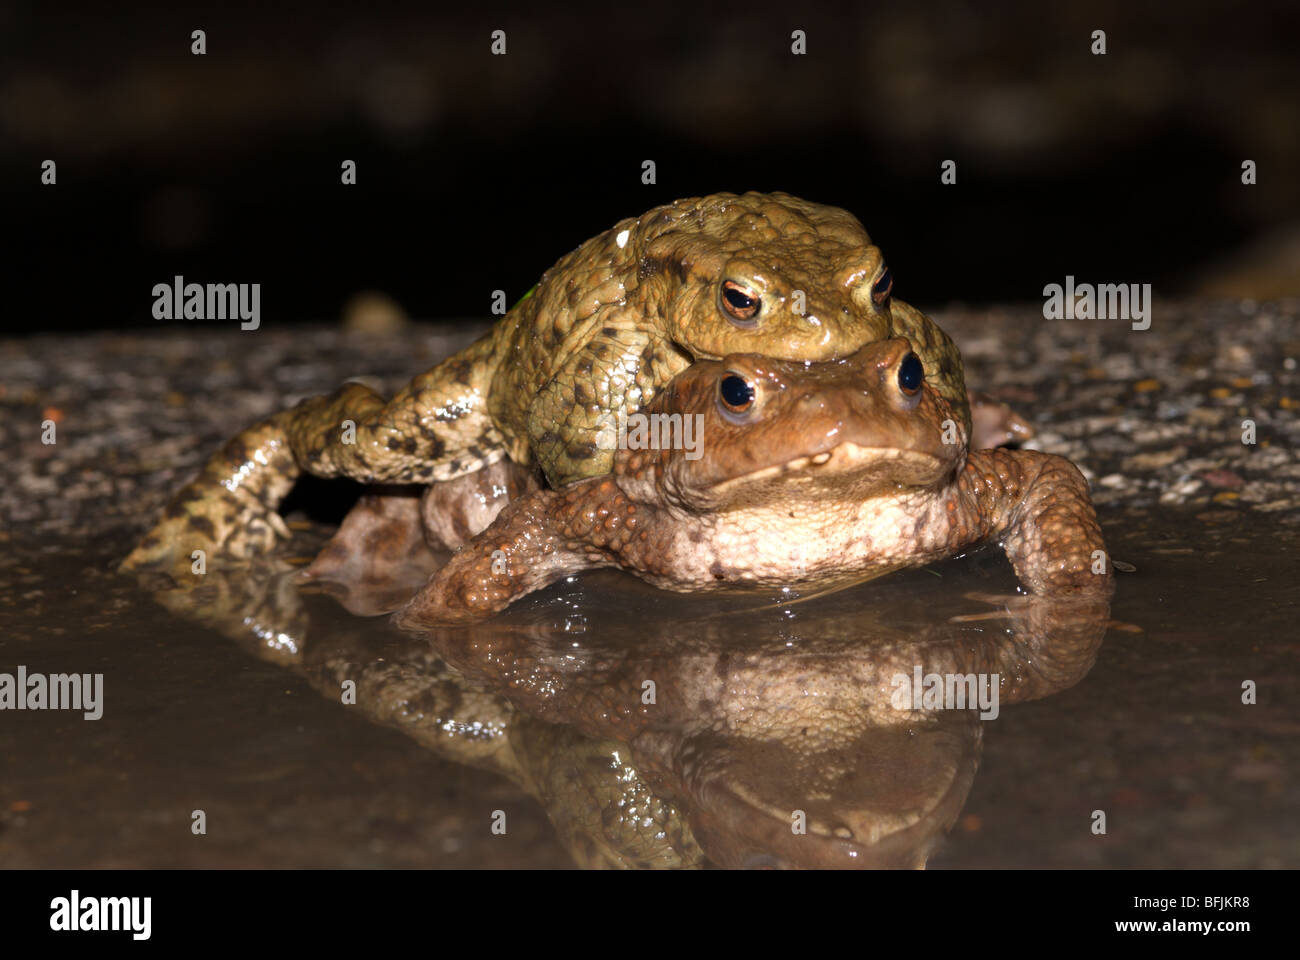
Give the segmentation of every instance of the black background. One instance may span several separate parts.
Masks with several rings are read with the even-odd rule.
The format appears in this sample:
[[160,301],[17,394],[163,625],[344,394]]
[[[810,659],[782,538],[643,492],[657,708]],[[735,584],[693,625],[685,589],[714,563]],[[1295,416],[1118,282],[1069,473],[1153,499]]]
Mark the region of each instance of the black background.
[[[1214,280],[1300,221],[1297,39],[1300,3],[1267,0],[1247,4],[1003,3],[598,4],[557,10],[524,3],[427,4],[126,6],[99,4],[0,5],[0,196],[8,237],[5,322],[9,332],[152,326],[152,286],[180,274],[195,282],[261,282],[263,323],[335,321],[346,297],[365,288],[387,291],[417,318],[485,317],[494,288],[516,299],[559,255],[618,220],[679,197],[725,190],[783,190],[854,211],[887,254],[900,296],[923,306],[1037,299],[1050,281],[1149,282],[1166,297],[1214,290]],[[490,32],[507,30],[508,55],[490,56]],[[1259,185],[1240,185],[1242,159],[1258,162]],[[1091,55],[1091,30],[1107,30],[1108,55]],[[58,162],[57,186],[39,184],[42,160]],[[791,30],[807,31],[808,55],[790,54]],[[207,31],[207,55],[190,54],[191,29]],[[358,185],[340,184],[342,160],[358,162]],[[957,161],[957,186],[940,185],[940,163]],[[641,184],[641,162],[655,160],[658,184]]]

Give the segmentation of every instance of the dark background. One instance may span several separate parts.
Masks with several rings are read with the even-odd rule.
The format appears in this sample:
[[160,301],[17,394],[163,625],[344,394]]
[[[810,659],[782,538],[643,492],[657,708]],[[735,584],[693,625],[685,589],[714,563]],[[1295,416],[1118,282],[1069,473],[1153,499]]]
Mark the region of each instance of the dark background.
[[[782,190],[852,210],[887,254],[900,296],[923,306],[1040,299],[1045,282],[1152,282],[1158,297],[1203,293],[1265,297],[1300,292],[1300,122],[1297,109],[1300,3],[1089,3],[601,4],[550,11],[534,4],[486,2],[439,10],[427,3],[141,6],[0,3],[0,203],[7,231],[5,324],[9,332],[152,326],[152,286],[180,274],[195,282],[261,282],[263,324],[336,320],[349,295],[381,289],[417,318],[485,317],[493,288],[520,296],[558,256],[618,220],[672,199],[723,190]],[[507,30],[508,55],[489,55],[490,31]],[[1259,185],[1240,184],[1241,160],[1257,161]],[[39,185],[43,159],[58,162],[57,186]],[[207,56],[190,55],[191,30],[207,31]],[[808,55],[790,55],[790,32],[807,31]],[[342,160],[358,162],[358,185],[340,185]],[[1107,56],[1091,55],[1091,30],[1107,30]],[[940,185],[940,163],[957,161],[957,186]],[[642,160],[657,162],[658,184],[641,184]]]

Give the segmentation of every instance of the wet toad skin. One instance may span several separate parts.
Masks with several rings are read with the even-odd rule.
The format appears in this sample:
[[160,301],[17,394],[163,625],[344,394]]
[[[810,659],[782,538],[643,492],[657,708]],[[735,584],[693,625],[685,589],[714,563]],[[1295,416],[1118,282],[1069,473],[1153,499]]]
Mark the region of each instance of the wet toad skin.
[[518,598],[565,576],[591,567],[619,566],[664,589],[693,591],[742,586],[843,585],[952,556],[979,541],[999,540],[1023,585],[1032,595],[1092,599],[1110,596],[1113,576],[1084,479],[1068,460],[1037,451],[971,450],[956,429],[953,405],[926,379],[908,341],[900,338],[870,345],[848,359],[807,365],[749,355],[695,363],[654,400],[646,413],[702,417],[703,446],[697,459],[686,449],[619,449],[612,474],[556,489],[537,490],[507,505],[488,529],[463,546],[398,617],[408,627],[490,618]]
[[348,383],[333,395],[311,398],[240,433],[206,464],[199,477],[176,494],[162,517],[123,564],[123,569],[188,564],[194,549],[240,561],[268,553],[288,532],[275,510],[301,473],[349,477],[367,484],[425,484],[458,478],[508,458],[523,468],[539,467],[553,487],[610,472],[613,456],[596,442],[606,416],[641,408],[692,361],[745,352],[792,360],[820,361],[847,356],[865,344],[894,336],[909,337],[935,390],[947,399],[964,438],[969,437],[970,419],[959,354],[949,338],[925,315],[892,297],[892,279],[880,251],[851,213],[782,194],[746,193],[679,200],[618,223],[559,260],[528,295],[483,338],[415,379],[389,401],[359,383]]

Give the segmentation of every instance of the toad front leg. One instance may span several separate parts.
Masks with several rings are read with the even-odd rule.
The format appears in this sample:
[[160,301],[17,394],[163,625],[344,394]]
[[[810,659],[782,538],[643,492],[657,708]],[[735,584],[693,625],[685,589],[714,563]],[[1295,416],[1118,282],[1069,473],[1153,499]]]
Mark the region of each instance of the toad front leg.
[[1021,583],[1034,595],[1054,599],[1096,599],[1109,597],[1114,588],[1111,564],[1088,493],[1087,483],[1074,465],[1062,457],[1031,451],[991,449],[972,451],[952,493],[940,500],[954,543],[969,544],[984,539],[1000,539]]
[[489,419],[483,399],[490,372],[491,340],[483,339],[425,373],[388,401],[360,383],[349,383],[329,396],[313,397],[240,433],[207,462],[197,478],[177,493],[156,525],[122,563],[122,570],[189,565],[193,550],[242,561],[268,552],[288,531],[275,511],[302,472],[324,477],[346,476],[364,483],[423,483],[451,479],[491,463],[505,455],[501,437]]
[[499,613],[517,599],[570,574],[597,567],[614,566],[630,544],[644,539],[647,508],[632,503],[613,479],[606,477],[579,482],[558,490],[540,490],[508,504],[489,528],[465,544],[396,617],[399,626],[410,628],[480,621]]

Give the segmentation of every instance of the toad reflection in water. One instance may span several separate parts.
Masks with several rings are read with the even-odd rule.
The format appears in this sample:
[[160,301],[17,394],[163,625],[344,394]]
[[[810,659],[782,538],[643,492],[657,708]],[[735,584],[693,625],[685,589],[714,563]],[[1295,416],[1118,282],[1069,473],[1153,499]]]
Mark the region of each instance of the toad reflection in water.
[[[928,582],[880,585],[792,603],[751,597],[680,596],[671,619],[661,617],[659,595],[615,572],[594,573],[560,591],[547,591],[485,623],[398,634],[383,621],[360,619],[399,607],[438,560],[381,550],[338,571],[348,579],[316,583],[334,596],[305,596],[295,572],[282,562],[256,570],[211,572],[199,588],[161,589],[154,595],[179,614],[214,626],[254,655],[292,670],[335,703],[345,680],[357,682],[355,707],[372,721],[399,729],[443,758],[500,773],[540,801],[577,865],[588,867],[922,867],[959,814],[976,775],[984,733],[996,734],[996,721],[979,721],[977,711],[898,709],[892,702],[896,674],[998,674],[1002,708],[1069,688],[1090,671],[1107,625],[1108,603],[1021,597],[1006,604],[997,621],[936,622]],[[357,511],[373,513],[372,531],[418,528],[419,498],[371,497]],[[356,617],[339,617],[339,601]]]

